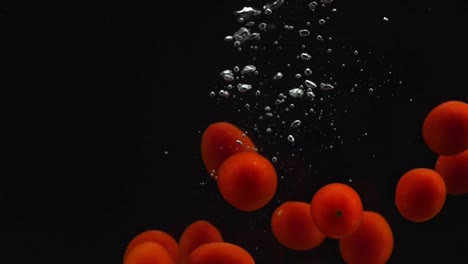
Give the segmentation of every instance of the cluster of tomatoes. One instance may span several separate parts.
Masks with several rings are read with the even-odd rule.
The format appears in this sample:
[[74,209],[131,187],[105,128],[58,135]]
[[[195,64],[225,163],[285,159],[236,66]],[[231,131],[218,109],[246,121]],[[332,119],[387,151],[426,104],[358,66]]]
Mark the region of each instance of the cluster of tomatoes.
[[[321,187],[313,196],[310,201],[287,201],[279,205],[274,211],[271,217],[271,231],[278,242],[286,248],[299,251],[311,250],[321,245],[326,238],[339,239],[339,252],[346,263],[386,263],[392,255],[394,242],[392,230],[388,222],[379,212],[364,210],[360,196],[352,187],[344,183],[334,182]],[[439,156],[434,168],[415,168],[402,175],[395,189],[395,205],[402,217],[412,222],[422,222],[430,220],[439,213],[444,205],[447,194],[458,195],[468,194],[468,104],[460,101],[447,101],[433,108],[424,121],[422,132],[426,145]],[[201,146],[201,155],[206,169],[216,181],[221,195],[232,206],[243,211],[255,211],[267,205],[272,199],[276,192],[278,182],[275,168],[269,160],[257,151],[255,144],[243,131],[233,124],[226,122],[216,122],[207,127],[202,135]],[[134,237],[128,245],[124,258],[124,264],[255,264],[254,258],[248,251],[238,245],[225,241],[217,227],[205,220],[199,220],[187,226],[178,241],[169,234],[161,230],[147,230]]]

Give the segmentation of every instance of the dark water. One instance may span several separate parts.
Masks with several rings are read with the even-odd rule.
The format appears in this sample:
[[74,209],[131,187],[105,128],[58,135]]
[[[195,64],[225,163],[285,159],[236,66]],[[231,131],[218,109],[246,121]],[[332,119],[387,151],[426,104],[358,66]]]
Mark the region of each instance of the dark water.
[[[257,44],[268,49],[238,51],[222,39],[239,29],[233,11],[258,1],[191,1],[144,5],[115,3],[99,6],[48,6],[32,7],[23,12],[0,10],[0,23],[4,23],[12,37],[6,40],[17,42],[0,52],[7,63],[2,79],[15,81],[19,94],[14,97],[13,122],[4,125],[9,134],[15,171],[15,241],[18,263],[119,263],[127,243],[136,234],[147,229],[162,229],[178,237],[186,226],[195,220],[204,219],[218,226],[226,240],[244,246],[259,263],[341,263],[336,241],[328,240],[319,248],[306,252],[287,251],[275,241],[269,229],[270,215],[279,203],[288,200],[309,200],[320,185],[334,181],[347,182],[361,194],[365,209],[378,211],[387,218],[394,232],[395,248],[389,263],[462,263],[468,260],[467,197],[448,197],[445,206],[439,215],[427,223],[416,224],[403,220],[394,207],[394,189],[399,176],[414,167],[432,167],[437,157],[424,145],[421,135],[422,120],[431,108],[448,99],[468,101],[466,73],[468,38],[464,24],[468,5],[460,1],[452,4],[403,1],[333,1],[336,13],[317,10],[313,15],[304,1],[291,1],[265,19],[267,23],[296,25],[291,32],[279,27]],[[249,213],[237,211],[220,198],[217,188],[204,169],[200,157],[200,132],[211,123],[222,120],[230,121],[247,131],[265,156],[278,158],[275,166],[280,176],[278,191],[272,202],[261,210]],[[338,82],[332,91],[317,91],[316,100],[288,101],[280,107],[274,107],[274,100],[279,92],[287,93],[298,81],[293,75],[300,72],[304,82],[306,66],[312,70],[315,82]],[[260,74],[247,79],[254,89],[229,99],[208,96],[210,92],[226,88],[218,73],[234,66],[242,66],[254,64]],[[281,118],[259,119],[268,104]],[[303,43],[312,57],[310,64],[294,58],[302,52]],[[311,21],[309,41],[297,33],[307,21]],[[333,41],[316,42],[317,34],[333,37]],[[281,35],[282,50],[275,50],[274,40]],[[272,76],[280,70],[285,76],[273,83]],[[302,121],[298,129],[289,126],[296,118]],[[323,28],[317,19],[330,15]],[[287,140],[288,135],[294,135],[294,144]]]

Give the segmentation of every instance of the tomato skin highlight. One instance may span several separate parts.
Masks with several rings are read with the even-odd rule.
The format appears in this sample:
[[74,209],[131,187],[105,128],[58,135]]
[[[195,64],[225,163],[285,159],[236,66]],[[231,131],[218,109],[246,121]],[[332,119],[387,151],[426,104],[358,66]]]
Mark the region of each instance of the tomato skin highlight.
[[447,156],[456,155],[468,149],[468,104],[460,101],[455,101],[453,100],[444,102],[436,106],[430,111],[423,122],[422,131],[424,141],[431,151],[439,155]]
[[230,204],[239,210],[248,211],[252,211],[260,209],[269,203],[275,195],[277,188],[277,176],[276,171],[271,162],[262,155],[256,152],[239,152],[231,156],[224,161],[219,170],[217,181],[219,190],[224,199]]
[[142,242],[137,245],[129,251],[126,257],[123,262],[123,264],[176,264],[171,256],[165,247],[158,243],[152,242]]
[[238,245],[232,243],[224,242],[215,242],[202,245],[193,251],[190,255],[188,260],[188,264],[255,264],[254,260],[250,253],[243,248]]
[[222,242],[224,241],[219,229],[209,222],[205,220],[199,220],[194,222],[187,226],[181,235],[179,242],[180,255],[181,263],[184,264],[188,262],[188,257],[193,250],[204,244],[214,242]]
[[214,172],[214,176],[218,174],[219,168],[225,159],[235,153],[245,151],[256,151],[256,148],[250,137],[245,134],[242,130],[233,124],[228,122],[215,122],[208,126],[203,132],[201,140],[201,156],[205,167],[210,174]]
[[338,239],[346,236],[352,233],[360,224],[362,218],[363,210],[362,202],[358,193],[351,187],[342,183],[330,183],[320,188],[314,195],[310,203],[310,213],[314,222],[320,231],[322,233],[329,238]]
[[394,243],[393,233],[391,228],[386,219],[380,213],[369,211],[364,211],[361,224],[353,233],[339,240],[339,247],[340,253],[344,261],[349,264],[382,264],[387,263],[393,253]]
[[468,194],[468,150],[466,150],[459,154],[451,156],[439,156],[435,166],[435,170],[441,175],[444,180],[446,188],[447,193],[453,195],[461,195]]
[[129,252],[134,248],[140,244],[146,242],[152,242],[157,243],[161,245],[166,248],[169,253],[174,261],[175,262],[179,262],[179,247],[177,241],[173,236],[166,232],[161,230],[147,230],[140,233],[133,238],[128,244],[125,251],[124,256],[124,260]]
[[428,221],[437,215],[444,206],[446,198],[446,189],[444,181],[441,175],[434,170],[425,168],[415,168],[403,174],[397,184],[395,192],[395,204],[401,216],[410,221],[415,222],[424,222]]
[[287,248],[298,251],[304,251],[313,249],[321,245],[325,239],[325,237],[318,229],[315,225],[310,214],[309,203],[298,201],[289,201],[283,203],[275,209],[271,219],[271,227],[273,235],[280,244]]

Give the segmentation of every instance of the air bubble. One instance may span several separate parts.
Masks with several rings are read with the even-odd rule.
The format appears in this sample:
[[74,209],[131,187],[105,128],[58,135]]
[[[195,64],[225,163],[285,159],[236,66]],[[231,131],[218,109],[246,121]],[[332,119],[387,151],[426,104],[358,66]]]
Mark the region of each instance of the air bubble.
[[301,120],[294,120],[290,125],[290,127],[296,128],[300,126],[301,124]]
[[296,88],[294,88],[289,90],[289,95],[294,98],[300,98],[304,95],[304,91],[302,89]]
[[320,89],[323,90],[330,90],[334,89],[334,86],[332,84],[326,83],[321,83],[320,85]]
[[310,35],[310,31],[306,29],[303,29],[299,30],[299,35],[302,37],[306,37]]
[[277,72],[273,77],[274,80],[278,80],[282,78],[283,76],[284,75],[280,72]]
[[228,92],[224,90],[221,90],[218,92],[219,96],[226,98],[230,97],[229,96],[229,92]]
[[253,65],[247,65],[239,72],[242,74],[246,74],[251,73],[256,71],[256,67]]
[[239,92],[243,93],[248,91],[248,90],[252,89],[252,85],[248,84],[238,84],[237,87]]
[[302,60],[309,60],[313,57],[309,54],[307,53],[301,53],[300,57],[301,57]]
[[234,81],[235,78],[234,77],[233,71],[229,70],[225,70],[221,72],[220,75],[225,81]]
[[305,85],[309,88],[317,88],[317,84],[314,82],[309,80],[305,80]]

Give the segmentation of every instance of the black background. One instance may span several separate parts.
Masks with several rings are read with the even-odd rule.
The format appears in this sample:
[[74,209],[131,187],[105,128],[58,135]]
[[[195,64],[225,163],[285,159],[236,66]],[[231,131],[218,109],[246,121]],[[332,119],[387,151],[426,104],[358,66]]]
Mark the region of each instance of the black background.
[[[239,27],[232,12],[248,3],[239,1],[155,1],[150,4],[111,3],[91,6],[31,6],[22,12],[3,10],[0,19],[14,40],[21,40],[2,51],[3,62],[9,62],[2,73],[4,81],[14,77],[18,93],[14,101],[14,117],[7,128],[10,132],[15,169],[16,244],[17,263],[119,263],[128,241],[141,231],[152,228],[164,230],[178,238],[187,224],[199,219],[206,219],[219,227],[226,240],[242,245],[251,252],[259,263],[341,263],[336,241],[327,241],[318,249],[308,252],[287,251],[275,241],[269,230],[269,218],[276,202],[257,212],[247,213],[236,211],[221,199],[203,167],[199,153],[201,131],[213,121],[228,120],[250,131],[254,121],[241,115],[229,104],[217,104],[207,95],[219,82],[219,72],[243,59],[222,39]],[[383,93],[381,100],[355,99],[348,105],[355,114],[352,121],[343,121],[340,127],[352,135],[368,130],[369,136],[360,142],[346,143],[332,151],[311,150],[315,162],[283,157],[281,169],[296,166],[294,172],[280,172],[289,175],[302,174],[302,183],[292,176],[281,181],[275,202],[295,199],[308,201],[318,186],[333,180],[356,179],[352,184],[362,195],[365,208],[381,212],[391,224],[395,238],[395,250],[389,263],[462,263],[468,261],[467,197],[449,197],[441,213],[428,223],[413,224],[400,217],[393,204],[393,191],[399,176],[413,167],[432,167],[437,157],[424,146],[419,130],[425,114],[437,104],[449,99],[468,100],[466,78],[468,35],[466,31],[468,4],[464,1],[441,3],[402,1],[336,1],[335,38],[385,56],[405,85],[393,90],[394,96]],[[275,146],[252,134],[265,155],[272,156]],[[390,21],[382,26],[382,16],[390,17]],[[306,166],[313,163],[313,171]],[[344,175],[341,179],[331,175]]]

